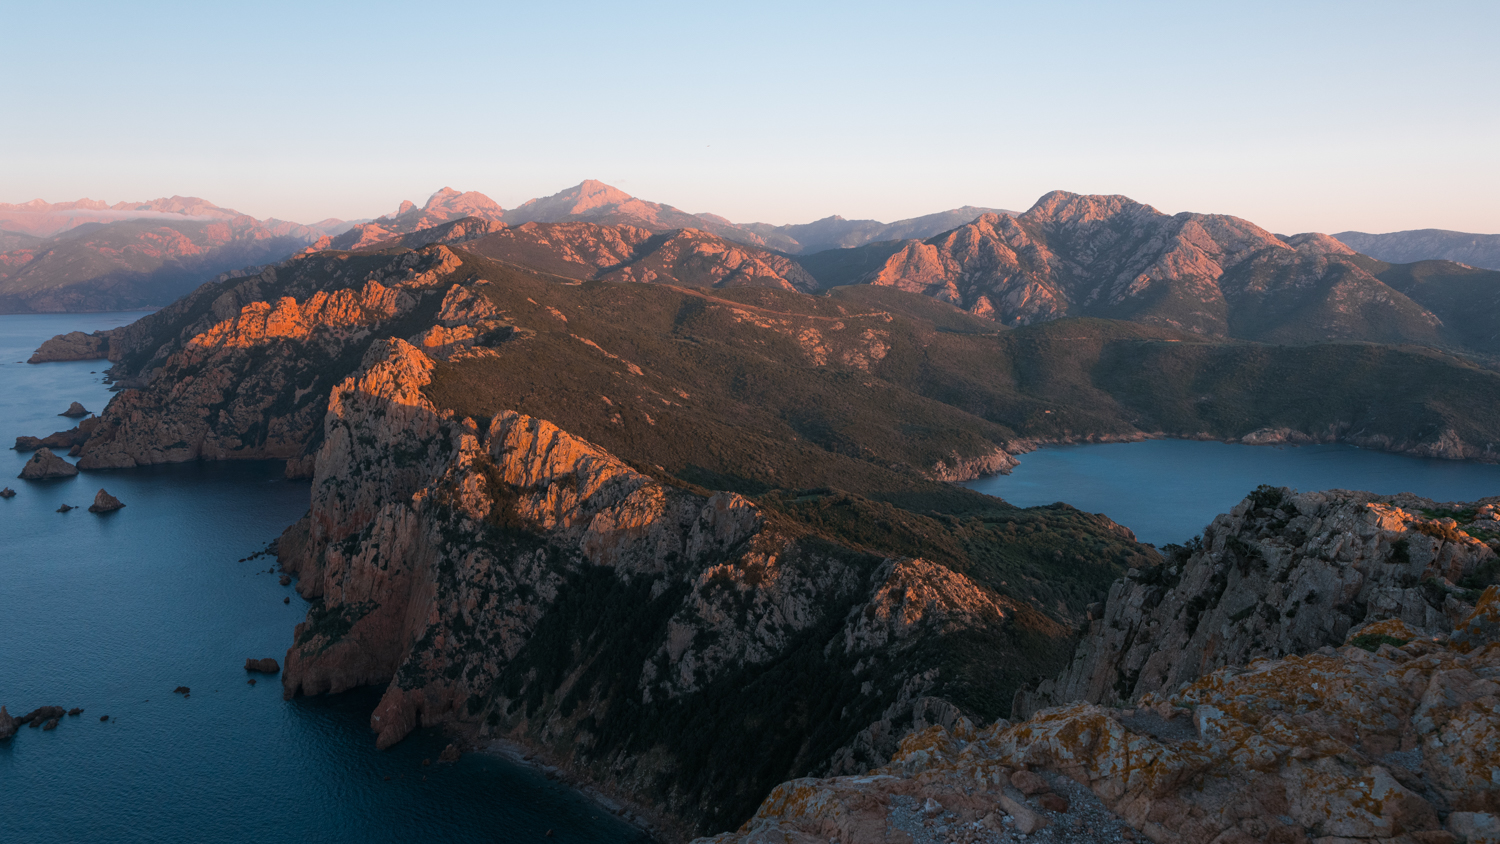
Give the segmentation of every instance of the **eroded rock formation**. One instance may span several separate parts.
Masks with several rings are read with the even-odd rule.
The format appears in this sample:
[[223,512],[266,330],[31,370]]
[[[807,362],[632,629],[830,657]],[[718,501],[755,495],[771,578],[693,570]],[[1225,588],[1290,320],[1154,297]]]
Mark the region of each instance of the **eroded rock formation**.
[[1408,495],[1386,497],[1343,491],[1301,493],[1267,486],[1215,520],[1191,548],[1181,548],[1165,566],[1137,569],[1113,586],[1101,617],[1092,621],[1069,669],[1034,692],[1019,695],[1013,710],[1023,715],[1044,707],[1078,700],[1123,706],[1149,692],[1164,693],[1218,668],[1248,664],[1254,659],[1307,653],[1343,643],[1349,630],[1359,624],[1395,618],[1417,629],[1445,633],[1468,611],[1461,584],[1500,566],[1495,552],[1475,535],[1492,538],[1499,527],[1490,498],[1473,505],[1443,504]]
[[61,478],[76,476],[79,472],[76,467],[55,454],[49,449],[44,447],[37,450],[33,456],[23,467],[18,477],[28,480],[37,480]]
[[[358,685],[389,684],[371,722],[381,748],[398,741],[420,723],[456,722],[556,750],[561,762],[626,793],[647,798],[694,826],[732,815],[770,786],[733,756],[702,758],[702,747],[735,744],[783,758],[780,768],[861,769],[884,761],[905,723],[952,720],[956,710],[925,694],[940,686],[939,673],[915,655],[951,636],[1001,631],[1018,608],[959,574],[925,560],[875,557],[784,532],[750,501],[727,492],[708,496],[666,486],[544,421],[507,411],[483,426],[440,413],[421,393],[434,364],[415,346],[393,339],[373,345],[361,370],[333,391],[318,456],[311,514],[279,541],[284,566],[300,575],[299,589],[316,603],[287,655],[282,683],[288,696],[341,691]],[[699,719],[708,701],[748,686],[765,689],[720,711],[721,722],[707,733],[662,727]],[[747,730],[750,721],[787,717],[784,732]],[[822,694],[802,671],[826,672],[834,686]],[[796,684],[774,681],[788,670],[798,671]],[[812,717],[811,711],[836,703],[842,710]]]
[[30,357],[27,362],[33,364],[49,362],[106,359],[109,355],[111,331],[97,331],[92,334],[86,334],[80,331],[55,336],[44,342]]
[[119,499],[111,495],[102,488],[96,494],[93,502],[88,508],[89,511],[95,513],[103,513],[115,511],[121,509],[125,506]]
[[1243,667],[1217,669],[1168,693],[1144,695],[1133,707],[1120,709],[1082,703],[1048,709],[1017,725],[1002,721],[978,731],[966,723],[931,727],[905,739],[889,765],[858,777],[795,780],[777,787],[740,831],[711,838],[715,844],[841,840],[906,842],[896,810],[901,799],[928,800],[963,823],[1009,815],[1013,829],[1032,831],[1044,822],[1066,823],[1064,815],[1019,792],[1016,774],[1023,771],[1066,777],[1089,788],[1109,809],[1158,844],[1200,844],[1387,842],[1405,844],[1492,840],[1500,813],[1500,586],[1491,586],[1447,634],[1411,627],[1395,617],[1352,631],[1349,642],[1304,656],[1257,660]]

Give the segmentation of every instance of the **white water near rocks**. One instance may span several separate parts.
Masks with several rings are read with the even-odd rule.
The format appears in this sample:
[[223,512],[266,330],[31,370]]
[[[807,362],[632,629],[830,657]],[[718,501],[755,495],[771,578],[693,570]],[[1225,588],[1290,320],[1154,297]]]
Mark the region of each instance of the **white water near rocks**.
[[1409,492],[1438,501],[1467,501],[1500,494],[1500,465],[1422,458],[1336,445],[1288,446],[1250,446],[1216,442],[1161,439],[1140,442],[1046,447],[1024,455],[1011,473],[972,480],[964,485],[1019,506],[1038,506],[1061,501],[1085,511],[1102,513],[1133,530],[1141,541],[1155,544],[1182,543],[1200,532],[1216,515],[1228,511],[1259,485],[1287,486],[1303,492],[1339,488],[1387,494]]
[[[0,841],[7,842],[490,842],[494,841],[631,842],[645,837],[566,787],[494,755],[470,754],[451,765],[434,761],[448,739],[436,730],[421,730],[387,752],[376,751],[367,719],[379,696],[376,690],[283,702],[279,678],[243,672],[246,657],[282,659],[307,605],[270,570],[274,559],[240,560],[260,550],[308,507],[308,484],[283,480],[279,462],[199,463],[83,474],[69,479],[33,483],[15,478],[29,455],[0,449],[0,485],[17,489],[17,497],[0,501],[0,702],[15,716],[47,704],[86,709],[51,731],[25,728],[0,746]],[[43,436],[76,424],[57,414],[75,400],[98,413],[112,396],[102,380],[107,361],[21,364],[41,342],[54,334],[124,325],[139,314],[0,316],[0,446],[20,435]],[[117,513],[55,512],[63,502],[85,508],[101,486],[127,505]],[[191,688],[190,697],[172,693],[178,685]]]

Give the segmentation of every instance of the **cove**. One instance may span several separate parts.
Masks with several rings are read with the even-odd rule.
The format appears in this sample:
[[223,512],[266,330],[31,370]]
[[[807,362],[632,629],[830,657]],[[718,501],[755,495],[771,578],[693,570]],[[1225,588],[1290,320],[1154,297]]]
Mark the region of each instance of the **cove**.
[[1085,511],[1102,513],[1133,530],[1141,541],[1159,545],[1182,542],[1201,532],[1215,516],[1231,509],[1258,485],[1287,486],[1302,492],[1339,488],[1387,494],[1409,492],[1438,501],[1467,501],[1500,494],[1500,465],[1423,458],[1366,450],[1344,445],[1255,446],[1207,441],[1161,439],[1127,443],[1049,446],[1022,456],[1010,475],[991,475],[963,485],[1023,507],[1063,502]]
[[[650,840],[571,789],[497,756],[470,753],[453,765],[433,763],[448,739],[435,730],[419,731],[389,751],[377,751],[367,722],[379,691],[282,701],[279,678],[244,673],[246,657],[283,657],[308,604],[270,572],[274,559],[253,556],[308,508],[308,483],[284,480],[278,461],[196,463],[84,474],[60,481],[30,482],[15,478],[29,455],[0,449],[0,483],[19,494],[0,503],[0,702],[15,716],[47,704],[86,709],[51,732],[26,728],[0,746],[0,840],[24,842],[319,842],[492,841],[629,842]],[[125,325],[141,314],[0,315],[0,446],[23,434],[42,436],[75,424],[57,414],[75,400],[98,413],[112,396],[102,378],[107,361],[21,364],[50,335]],[[115,514],[55,513],[62,502],[85,508],[101,486],[127,504]],[[191,688],[190,698],[172,692],[180,685]]]

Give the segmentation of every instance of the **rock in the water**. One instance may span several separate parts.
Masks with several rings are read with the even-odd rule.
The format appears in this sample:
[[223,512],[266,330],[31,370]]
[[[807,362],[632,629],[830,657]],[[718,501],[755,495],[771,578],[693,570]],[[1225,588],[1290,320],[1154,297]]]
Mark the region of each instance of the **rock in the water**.
[[54,730],[58,725],[59,719],[55,717],[46,721],[41,728],[44,731],[49,731]]
[[18,719],[18,723],[29,723],[33,726],[38,726],[47,721],[62,717],[66,712],[61,706],[44,706],[36,709]]
[[281,586],[286,586],[290,585],[291,581],[290,575],[282,574],[279,578],[279,582]]
[[190,688],[186,686],[178,686],[172,691],[175,693],[186,695],[190,694]]
[[104,715],[100,717],[100,722],[106,722],[110,719],[110,715]]
[[77,508],[73,506],[67,504],[63,504],[55,511],[61,513],[65,513]]
[[125,505],[102,488],[97,493],[93,502],[88,508],[90,512],[97,513],[103,513],[118,510],[124,507]]
[[57,415],[73,418],[79,418],[87,415],[91,413],[78,402],[74,401],[69,405],[68,409]]
[[78,475],[78,469],[74,466],[55,454],[49,448],[40,448],[25,465],[18,477],[28,480],[36,480],[71,477]]
[[255,659],[247,658],[245,665],[246,671],[268,674],[277,674],[280,670],[280,664],[273,658],[268,657],[260,659]]
[[67,714],[70,716],[76,716],[81,715],[84,711],[84,709],[75,707],[75,708],[69,710]]
[[0,490],[0,499],[8,499],[13,497],[17,494],[12,488],[6,487]]
[[43,441],[39,438],[32,436],[18,436],[12,449],[21,452],[25,452],[34,451],[44,446]]
[[19,726],[19,722],[9,714],[4,706],[0,706],[0,741],[11,738],[16,732]]
[[451,743],[439,754],[439,761],[446,762],[455,762],[461,757],[461,752],[456,743]]

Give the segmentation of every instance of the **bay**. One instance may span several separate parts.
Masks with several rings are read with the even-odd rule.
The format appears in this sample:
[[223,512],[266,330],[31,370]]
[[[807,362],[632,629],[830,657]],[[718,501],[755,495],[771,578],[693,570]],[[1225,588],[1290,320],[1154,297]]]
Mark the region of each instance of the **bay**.
[[1202,531],[1216,515],[1228,511],[1259,485],[1288,486],[1299,491],[1346,489],[1388,494],[1409,492],[1438,501],[1467,501],[1500,494],[1500,465],[1425,458],[1361,449],[1345,445],[1255,446],[1208,441],[1160,439],[1129,443],[1048,446],[1022,456],[1010,475],[989,476],[965,483],[968,487],[1024,507],[1064,502],[1087,512],[1099,512],[1132,529],[1141,541],[1159,545],[1182,543]]
[[[573,790],[497,756],[470,753],[454,764],[420,765],[439,754],[448,739],[435,729],[421,730],[389,751],[376,751],[368,722],[378,691],[282,701],[279,678],[245,674],[245,658],[283,657],[308,604],[270,572],[274,559],[253,556],[308,508],[308,483],[284,480],[278,461],[199,463],[81,474],[75,478],[39,483],[14,479],[29,455],[0,449],[0,485],[17,489],[17,497],[0,501],[0,702],[15,716],[47,704],[86,709],[51,732],[26,728],[0,746],[0,840],[11,842],[321,842],[490,841],[623,842],[649,840]],[[0,315],[0,437],[42,436],[75,424],[58,414],[75,400],[98,413],[112,396],[102,378],[107,361],[22,364],[48,336],[73,330],[91,331],[128,323],[141,314]],[[55,512],[62,502],[85,508],[101,486],[127,504],[117,513]]]

